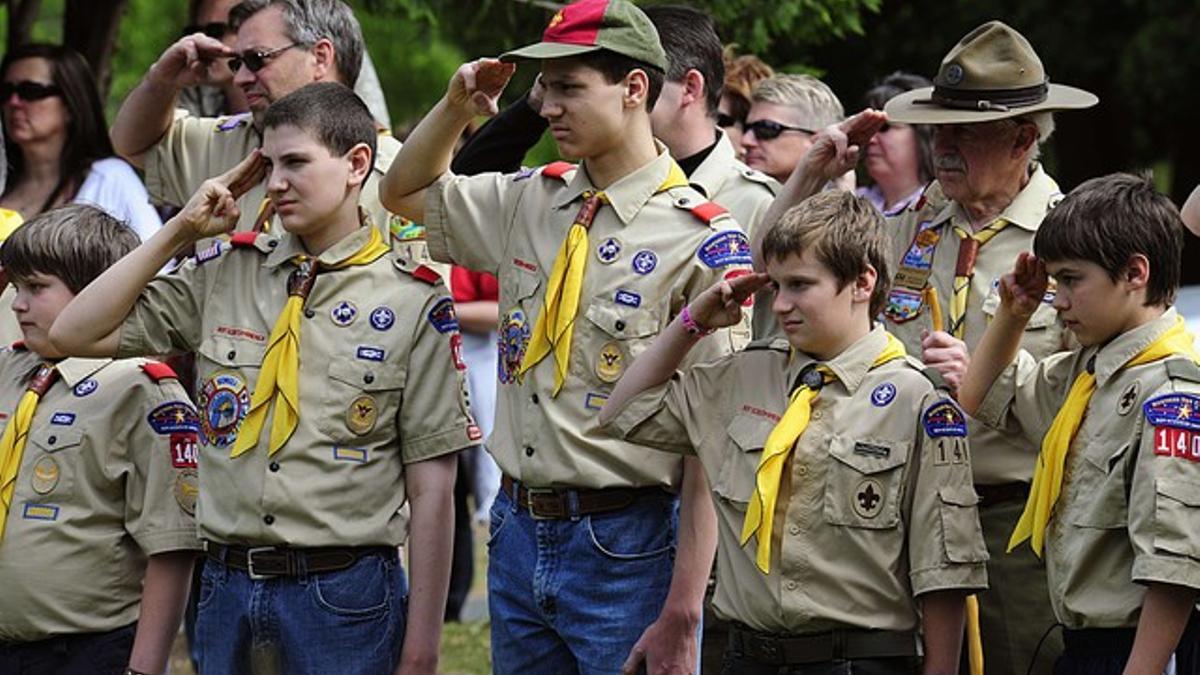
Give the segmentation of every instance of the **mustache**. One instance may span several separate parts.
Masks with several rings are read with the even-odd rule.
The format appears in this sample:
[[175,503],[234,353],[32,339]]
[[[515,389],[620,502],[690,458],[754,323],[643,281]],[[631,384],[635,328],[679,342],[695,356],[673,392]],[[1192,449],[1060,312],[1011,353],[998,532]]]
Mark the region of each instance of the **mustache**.
[[962,157],[956,154],[943,154],[934,157],[934,168],[940,170],[966,171],[965,163]]

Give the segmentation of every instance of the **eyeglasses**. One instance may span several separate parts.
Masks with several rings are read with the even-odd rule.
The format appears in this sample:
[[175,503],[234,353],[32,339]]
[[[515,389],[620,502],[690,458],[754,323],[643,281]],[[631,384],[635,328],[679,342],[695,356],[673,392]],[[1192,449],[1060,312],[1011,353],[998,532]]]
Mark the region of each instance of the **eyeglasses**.
[[197,33],[201,33],[211,38],[218,40],[222,40],[229,32],[229,27],[227,23],[221,22],[211,22],[204,24],[194,24],[186,26],[182,32],[182,36],[188,36]]
[[228,65],[231,71],[235,73],[239,71],[242,65],[245,65],[252,73],[256,73],[266,65],[267,61],[286,50],[301,45],[298,43],[293,43],[288,45],[265,51],[258,51],[246,50],[239,55],[229,58]]
[[61,89],[57,85],[25,80],[18,82],[7,82],[0,83],[0,102],[7,102],[14,93],[22,100],[28,102],[36,101],[63,94]]
[[718,112],[717,121],[717,126],[723,128],[735,126],[741,127],[744,123],[744,119],[723,113]]
[[770,140],[776,138],[786,131],[799,131],[813,136],[816,132],[802,127],[790,126],[771,120],[763,120],[747,123],[744,131],[749,132],[753,131],[758,140]]

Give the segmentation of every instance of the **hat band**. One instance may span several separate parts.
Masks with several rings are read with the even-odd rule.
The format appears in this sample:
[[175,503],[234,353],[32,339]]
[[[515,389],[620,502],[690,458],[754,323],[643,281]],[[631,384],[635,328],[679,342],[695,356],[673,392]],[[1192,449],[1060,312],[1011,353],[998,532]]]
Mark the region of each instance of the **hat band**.
[[929,103],[951,108],[990,111],[1006,112],[1013,108],[1031,106],[1047,99],[1049,87],[1047,81],[1034,86],[1012,89],[994,89],[990,90],[974,89],[961,89],[942,86],[935,86],[929,100],[914,101],[914,103]]

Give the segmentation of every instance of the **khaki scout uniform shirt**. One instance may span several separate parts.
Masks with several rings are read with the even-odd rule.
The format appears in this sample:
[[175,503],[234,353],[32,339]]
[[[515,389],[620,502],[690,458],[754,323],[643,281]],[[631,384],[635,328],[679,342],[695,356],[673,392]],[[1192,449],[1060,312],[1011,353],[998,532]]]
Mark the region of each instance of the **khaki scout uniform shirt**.
[[898,360],[870,369],[886,340],[880,327],[827,363],[838,380],[825,385],[814,402],[809,424],[794,448],[777,508],[770,575],[763,575],[755,565],[755,538],[744,547],[738,543],[764,444],[788,406],[789,394],[801,371],[815,361],[800,352],[791,359],[786,341],[757,342],[742,352],[677,373],[672,380],[633,399],[610,424],[628,439],[665,450],[698,455],[708,477],[718,515],[718,562],[714,607],[720,615],[763,632],[807,633],[839,628],[911,630],[919,625],[914,596],[943,589],[979,590],[986,587],[985,549],[977,514],[966,435],[931,437],[921,421],[928,410],[955,406],[925,378],[915,359]]
[[[1011,223],[979,249],[967,304],[964,339],[970,350],[976,346],[999,306],[998,278],[1011,270],[1019,252],[1032,250],[1032,240],[1043,217],[1062,196],[1056,184],[1039,165],[1025,187],[998,217]],[[945,318],[949,324],[958,249],[963,240],[952,230],[957,227],[968,234],[973,230],[959,204],[942,198],[935,182],[927,197],[889,221],[893,250],[890,260],[894,277],[889,303],[904,290],[894,280],[904,272],[901,262],[910,252],[919,228],[935,229],[940,235],[935,251],[924,255],[925,260],[932,255],[929,283],[937,290]],[[1031,480],[1037,447],[1020,438],[999,433],[971,421],[970,432],[974,456],[972,463],[976,483],[988,485]],[[1039,360],[1069,346],[1069,336],[1051,305],[1054,296],[1051,292],[1029,321],[1020,347]],[[922,306],[913,318],[899,322],[886,315],[887,329],[903,342],[911,355],[921,355],[921,331],[933,329],[928,307]]]
[[[656,194],[673,162],[661,147],[659,157],[605,189],[612,203],[600,206],[590,230],[588,259],[574,331],[568,376],[557,398],[553,396],[555,366],[551,354],[518,381],[517,373],[533,328],[542,309],[546,283],[560,247],[583,202],[583,191],[594,189],[585,170],[576,170],[559,179],[530,170],[511,175],[489,174],[468,177],[445,174],[428,189],[425,214],[432,257],[496,275],[500,281],[499,367],[500,383],[495,428],[486,446],[506,474],[533,487],[597,488],[655,486],[676,487],[681,474],[681,460],[665,455],[648,456],[644,448],[599,432],[595,417],[628,363],[639,355],[690,299],[731,271],[749,270],[748,242],[734,218],[725,215],[706,223],[690,211],[705,200],[693,188],[683,187]],[[734,346],[727,330],[707,342],[700,358],[728,353]]]
[[[445,286],[414,279],[390,253],[367,265],[318,272],[300,328],[299,424],[289,441],[271,458],[266,449],[271,422],[268,417],[258,447],[233,460],[229,454],[255,388],[268,337],[287,299],[287,278],[297,266],[292,258],[305,252],[299,239],[285,233],[258,236],[251,247],[224,245],[217,258],[187,262],[175,273],[158,276],[146,287],[121,329],[120,354],[196,351],[197,403],[201,419],[201,497],[197,518],[203,538],[225,543],[298,546],[399,545],[406,539],[405,521],[397,512],[405,500],[405,465],[469,447],[477,435],[466,409],[458,330]],[[369,233],[365,225],[324,252],[317,261],[331,263],[353,254],[366,243]]]
[[[1103,347],[1059,353],[1036,364],[1028,354],[1020,354],[1017,366],[998,379],[979,408],[977,420],[1023,437],[1039,447],[1076,376],[1092,362],[1097,386],[1066,460],[1062,490],[1048,525],[1044,552],[1052,606],[1057,618],[1069,629],[1136,627],[1148,581],[1200,589],[1200,433],[1153,422],[1147,409],[1164,395],[1185,392],[1171,409],[1173,419],[1199,430],[1200,370],[1185,356],[1127,368],[1120,367],[1174,324],[1177,314],[1172,308],[1158,319],[1123,334]],[[1184,413],[1180,401],[1190,406]]]
[[[145,180],[147,189],[154,200],[178,206],[183,206],[204,181],[228,171],[262,143],[261,133],[253,126],[251,113],[215,118],[190,116],[182,109],[176,111],[176,118],[163,137],[145,156]],[[387,211],[379,201],[378,186],[402,144],[386,132],[378,136],[374,167],[362,189],[361,204],[399,254],[420,261],[426,257],[423,231],[421,227]],[[247,192],[239,202],[241,216],[236,226],[235,231],[248,231],[253,227],[266,194],[265,180]]]
[[[173,379],[156,381],[140,369],[144,359],[121,360],[69,358],[56,364],[60,375],[37,405],[18,473],[0,556],[0,642],[30,642],[56,635],[113,630],[137,621],[148,555],[201,548],[192,514],[197,494],[196,457],[196,413],[179,383]],[[8,424],[41,358],[19,347],[0,354],[0,427]]]

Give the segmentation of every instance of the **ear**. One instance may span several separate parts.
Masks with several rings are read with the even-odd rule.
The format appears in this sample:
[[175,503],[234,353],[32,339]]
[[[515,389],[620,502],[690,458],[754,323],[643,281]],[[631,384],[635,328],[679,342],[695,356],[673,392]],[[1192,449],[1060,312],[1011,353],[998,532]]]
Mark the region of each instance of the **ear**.
[[626,76],[624,80],[623,107],[628,108],[634,108],[645,106],[649,92],[649,79],[644,70],[637,68],[630,71]]
[[[315,43],[310,50],[314,60],[314,66],[313,81],[317,82],[330,81],[340,81],[336,65],[336,52],[332,42],[327,38],[322,38]],[[342,83],[353,88],[354,83]]]
[[1018,126],[1013,143],[1012,153],[1014,158],[1018,158],[1026,156],[1038,139],[1038,130],[1036,125],[1031,123],[1023,123]]
[[851,295],[852,303],[860,303],[869,304],[876,285],[878,274],[875,268],[871,265],[867,264],[864,269],[852,282]]
[[1119,276],[1119,278],[1129,290],[1143,290],[1148,287],[1151,272],[1149,260],[1144,254],[1136,253],[1131,256]]
[[346,156],[350,164],[350,171],[348,177],[348,183],[351,187],[363,185],[367,179],[372,169],[372,163],[373,157],[370,147],[365,143],[359,143],[351,148]]
[[695,69],[688,69],[682,82],[683,88],[681,99],[681,107],[685,107],[691,104],[696,103],[706,104],[705,87],[705,76]]

